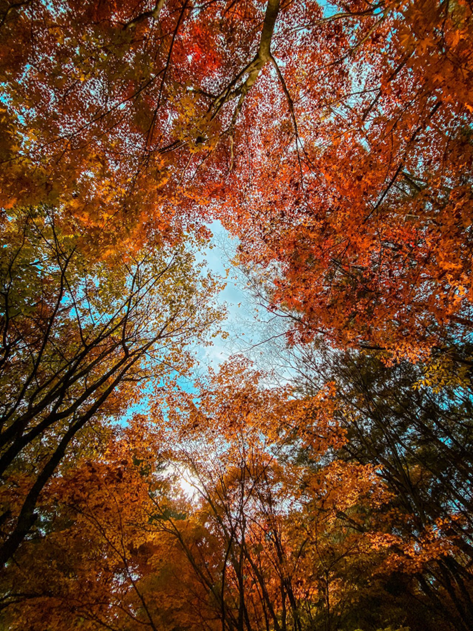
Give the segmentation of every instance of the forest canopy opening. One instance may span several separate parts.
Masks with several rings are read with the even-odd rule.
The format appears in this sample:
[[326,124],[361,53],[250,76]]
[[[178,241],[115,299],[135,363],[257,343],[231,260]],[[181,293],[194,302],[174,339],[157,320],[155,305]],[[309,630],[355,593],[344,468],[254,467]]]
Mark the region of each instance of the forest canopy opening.
[[[470,0],[156,0],[0,0],[0,629],[111,631],[470,631],[473,627],[472,409],[473,327],[473,7]],[[214,267],[238,269],[238,283],[211,273],[206,265],[216,224],[236,246],[231,260]],[[246,292],[259,310],[242,308],[249,324],[225,319],[224,297]]]

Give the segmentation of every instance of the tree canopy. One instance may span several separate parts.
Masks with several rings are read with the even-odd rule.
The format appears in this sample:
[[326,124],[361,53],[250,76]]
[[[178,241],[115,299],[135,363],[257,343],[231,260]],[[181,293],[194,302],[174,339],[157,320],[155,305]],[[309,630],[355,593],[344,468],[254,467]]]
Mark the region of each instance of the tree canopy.
[[[467,631],[473,628],[472,414],[473,320],[473,4],[467,0],[0,0],[0,629],[151,631]],[[203,260],[215,220],[239,241],[233,264],[239,268],[271,321],[287,322],[280,360],[290,376],[285,380],[238,354],[215,367],[197,366],[198,349],[218,335],[225,310],[217,300],[225,281],[208,274]]]

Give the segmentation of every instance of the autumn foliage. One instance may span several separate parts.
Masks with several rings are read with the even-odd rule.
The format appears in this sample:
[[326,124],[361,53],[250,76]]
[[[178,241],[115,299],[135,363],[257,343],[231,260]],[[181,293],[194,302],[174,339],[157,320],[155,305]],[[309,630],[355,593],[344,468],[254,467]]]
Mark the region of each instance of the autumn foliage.
[[[470,0],[214,0],[200,4],[189,0],[0,0],[0,628],[14,630],[291,631],[468,631],[473,628],[472,408],[473,326],[473,7]],[[197,356],[225,327],[217,295],[223,284],[206,271],[201,252],[209,245],[211,221],[218,221],[239,241],[234,263],[241,271],[270,322],[287,322],[278,363],[286,368],[286,380],[236,354],[216,368],[197,367]]]

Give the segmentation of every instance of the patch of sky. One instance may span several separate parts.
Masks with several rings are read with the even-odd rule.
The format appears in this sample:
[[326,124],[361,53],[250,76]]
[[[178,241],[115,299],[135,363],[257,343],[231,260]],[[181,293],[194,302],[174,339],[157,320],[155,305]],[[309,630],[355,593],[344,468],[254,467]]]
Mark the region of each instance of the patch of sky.
[[[278,363],[276,359],[281,353],[285,346],[288,321],[269,311],[265,302],[256,295],[244,270],[234,264],[239,240],[232,237],[219,221],[215,221],[209,227],[213,236],[208,246],[198,255],[212,273],[226,279],[225,289],[218,296],[219,303],[226,307],[227,317],[221,326],[226,335],[215,338],[212,345],[198,349],[197,354],[201,371],[205,373],[209,367],[215,369],[232,355],[241,354],[249,358],[254,363],[256,368],[264,370],[275,370]],[[278,379],[289,377],[279,374]]]
[[1,103],[5,105],[10,105],[12,101],[11,95],[6,92],[8,86],[5,82],[0,82],[0,103]]
[[333,16],[334,15],[340,10],[338,8],[334,3],[328,2],[325,0],[319,0],[318,4],[323,10],[323,16],[324,18]]

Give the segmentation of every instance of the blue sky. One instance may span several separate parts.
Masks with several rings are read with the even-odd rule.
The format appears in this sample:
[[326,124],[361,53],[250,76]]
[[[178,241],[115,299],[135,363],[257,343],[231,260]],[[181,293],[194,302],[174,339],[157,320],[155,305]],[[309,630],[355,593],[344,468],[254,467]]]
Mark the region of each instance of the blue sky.
[[227,318],[220,327],[229,335],[224,339],[219,336],[213,339],[213,345],[197,351],[200,364],[200,370],[205,372],[208,366],[216,368],[232,354],[241,353],[253,360],[258,368],[268,369],[275,368],[277,361],[276,355],[284,342],[285,321],[268,313],[264,307],[258,304],[256,299],[247,285],[247,281],[241,270],[232,264],[238,243],[238,239],[232,239],[219,222],[214,222],[209,227],[214,235],[211,243],[198,258],[202,258],[211,272],[226,278],[226,286],[218,298],[219,303],[225,305],[227,310]]

